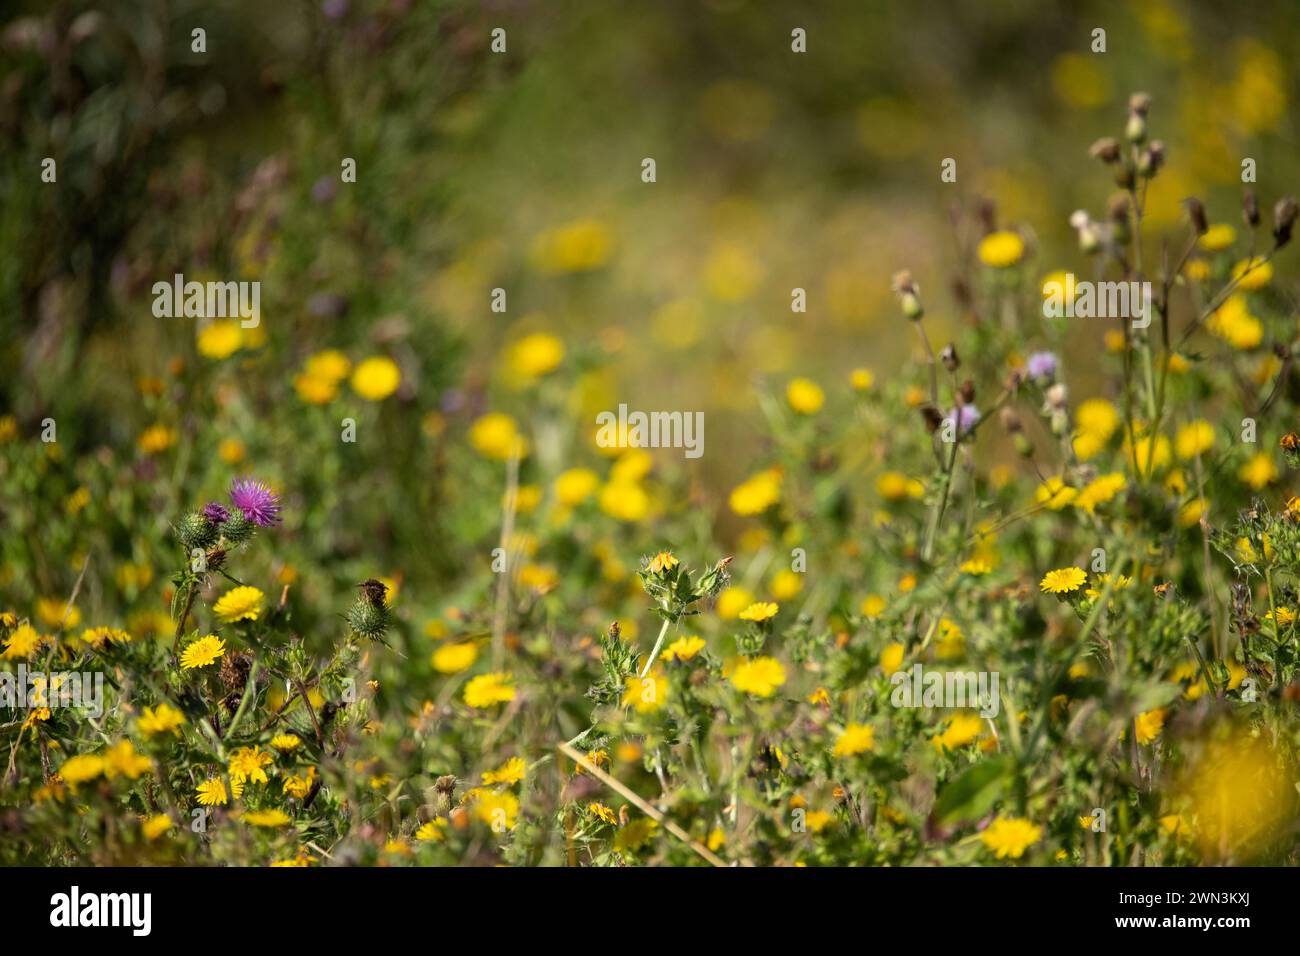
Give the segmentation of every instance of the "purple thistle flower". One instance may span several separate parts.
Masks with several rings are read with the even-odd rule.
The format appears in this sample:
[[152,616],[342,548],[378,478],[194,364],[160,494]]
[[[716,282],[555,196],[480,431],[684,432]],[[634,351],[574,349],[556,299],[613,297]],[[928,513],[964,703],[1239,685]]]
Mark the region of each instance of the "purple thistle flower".
[[229,512],[222,504],[215,502],[211,502],[206,505],[202,511],[203,517],[213,526],[219,525],[229,520],[230,516]]
[[1035,379],[1048,378],[1054,378],[1058,367],[1058,360],[1054,353],[1045,351],[1031,353],[1027,360],[1027,371],[1030,377]]
[[249,478],[233,480],[230,495],[233,505],[242,512],[245,519],[261,527],[268,527],[279,523],[281,506],[278,497],[265,482]]
[[[980,420],[981,415],[974,404],[963,404],[956,411],[957,429],[959,435],[963,435],[970,431]],[[953,421],[954,412],[949,412],[944,421]]]

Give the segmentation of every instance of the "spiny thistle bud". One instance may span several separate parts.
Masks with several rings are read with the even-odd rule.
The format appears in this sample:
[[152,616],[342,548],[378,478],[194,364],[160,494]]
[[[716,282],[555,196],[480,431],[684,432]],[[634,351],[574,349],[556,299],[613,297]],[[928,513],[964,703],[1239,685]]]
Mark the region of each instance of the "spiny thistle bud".
[[437,778],[434,787],[434,808],[437,816],[446,816],[451,810],[454,791],[458,780],[455,775],[448,774]]
[[1253,190],[1246,190],[1243,196],[1242,205],[1242,211],[1243,219],[1248,226],[1252,228],[1258,226],[1260,219],[1260,214],[1258,200]]
[[1274,227],[1273,234],[1277,248],[1281,248],[1289,242],[1292,236],[1292,231],[1300,210],[1294,197],[1284,197],[1275,204],[1273,215],[1274,219]]
[[[726,586],[730,580],[729,566],[733,559],[731,555],[722,559],[701,577],[698,584],[698,590],[701,595],[714,599]],[[612,626],[614,634],[618,634],[616,621]]]
[[1198,236],[1204,235],[1208,229],[1208,223],[1203,203],[1197,197],[1188,197],[1182,201],[1189,221]]
[[389,611],[383,603],[376,604],[362,596],[355,602],[347,613],[348,625],[355,634],[364,638],[384,643],[383,638],[391,623]]
[[1154,140],[1139,156],[1137,165],[1139,173],[1148,178],[1154,177],[1163,165],[1165,160],[1165,146],[1161,140]]
[[1092,158],[1098,159],[1107,164],[1115,163],[1120,159],[1121,151],[1120,143],[1114,137],[1104,137],[1095,141],[1089,149],[1089,153]]
[[224,564],[227,554],[226,550],[218,547],[210,549],[205,556],[206,564],[208,569],[213,571],[217,570]]
[[257,525],[237,512],[221,525],[221,533],[230,544],[240,544],[250,539],[257,530]]
[[919,298],[919,288],[914,282],[910,271],[902,270],[893,277],[892,286],[893,290],[899,297],[903,313],[908,319],[915,321],[920,319],[923,314],[923,308]]
[[940,354],[940,358],[945,368],[950,372],[955,372],[960,366],[960,360],[953,344],[949,343],[942,350]]
[[206,548],[216,541],[217,532],[214,526],[199,512],[190,512],[183,516],[180,522],[175,529],[177,537],[187,550],[195,548]]

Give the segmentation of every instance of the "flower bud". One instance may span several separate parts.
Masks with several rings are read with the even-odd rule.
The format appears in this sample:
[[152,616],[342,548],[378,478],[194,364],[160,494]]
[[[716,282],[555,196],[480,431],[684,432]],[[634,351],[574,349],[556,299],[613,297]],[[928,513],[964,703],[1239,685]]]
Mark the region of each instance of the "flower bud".
[[1125,131],[1125,136],[1128,141],[1137,144],[1145,141],[1147,130],[1146,118],[1150,107],[1151,99],[1149,95],[1144,93],[1135,93],[1129,99],[1129,116]]
[[235,512],[229,519],[221,525],[221,533],[230,544],[240,544],[251,538],[257,529],[257,525],[239,512]]
[[954,372],[960,367],[960,360],[953,344],[949,343],[942,350],[940,354],[941,361],[947,371]]
[[388,608],[381,604],[377,605],[363,597],[353,604],[347,614],[348,625],[356,635],[373,640],[381,640],[391,624]]
[[1139,173],[1148,178],[1154,177],[1163,165],[1165,158],[1165,147],[1162,140],[1154,140],[1139,156],[1137,165]]
[[1260,214],[1258,200],[1253,190],[1246,190],[1243,196],[1242,205],[1242,211],[1243,219],[1248,226],[1252,228],[1258,226],[1260,219]]
[[1293,228],[1300,210],[1294,197],[1285,197],[1276,203],[1274,209],[1274,227],[1273,234],[1275,241],[1276,247],[1280,248],[1290,241]]
[[1189,221],[1198,236],[1204,235],[1208,229],[1208,224],[1204,204],[1196,197],[1189,197],[1182,201]]
[[1023,429],[1023,424],[1018,413],[1013,409],[1009,407],[1004,407],[999,414],[999,418],[1002,426],[1009,434],[1016,435],[1020,434]]
[[1121,147],[1119,142],[1114,137],[1105,137],[1095,141],[1090,148],[1089,153],[1091,157],[1096,158],[1107,164],[1111,164],[1119,161]]
[[1135,144],[1140,143],[1146,138],[1146,121],[1144,117],[1132,112],[1128,119],[1125,129],[1125,136],[1127,140]]
[[187,551],[196,547],[205,549],[215,541],[217,536],[216,528],[199,512],[191,512],[184,515],[175,529],[176,535]]
[[893,289],[899,297],[903,313],[909,320],[918,321],[923,316],[923,308],[919,298],[919,287],[914,283],[910,271],[904,270],[895,274],[892,284]]

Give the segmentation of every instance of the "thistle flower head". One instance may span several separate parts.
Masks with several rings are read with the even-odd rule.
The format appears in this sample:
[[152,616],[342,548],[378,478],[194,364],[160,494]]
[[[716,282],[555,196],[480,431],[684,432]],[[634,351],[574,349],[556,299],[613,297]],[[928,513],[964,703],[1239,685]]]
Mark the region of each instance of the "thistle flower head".
[[1039,351],[1031,354],[1027,359],[1026,366],[1029,377],[1037,379],[1053,379],[1058,371],[1058,359],[1054,353],[1047,351]]
[[219,525],[230,519],[230,511],[218,502],[211,502],[206,505],[202,511],[203,517],[213,526]]
[[232,503],[243,515],[245,519],[260,527],[269,527],[279,523],[281,507],[278,495],[264,482],[248,478],[233,480],[230,495]]

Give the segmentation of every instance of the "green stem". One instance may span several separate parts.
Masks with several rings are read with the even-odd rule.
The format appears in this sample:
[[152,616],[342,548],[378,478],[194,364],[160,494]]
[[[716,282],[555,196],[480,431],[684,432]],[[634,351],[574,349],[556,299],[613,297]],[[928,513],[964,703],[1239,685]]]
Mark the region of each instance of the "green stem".
[[645,664],[639,676],[645,678],[660,652],[668,630],[672,622],[665,618],[657,639]]

